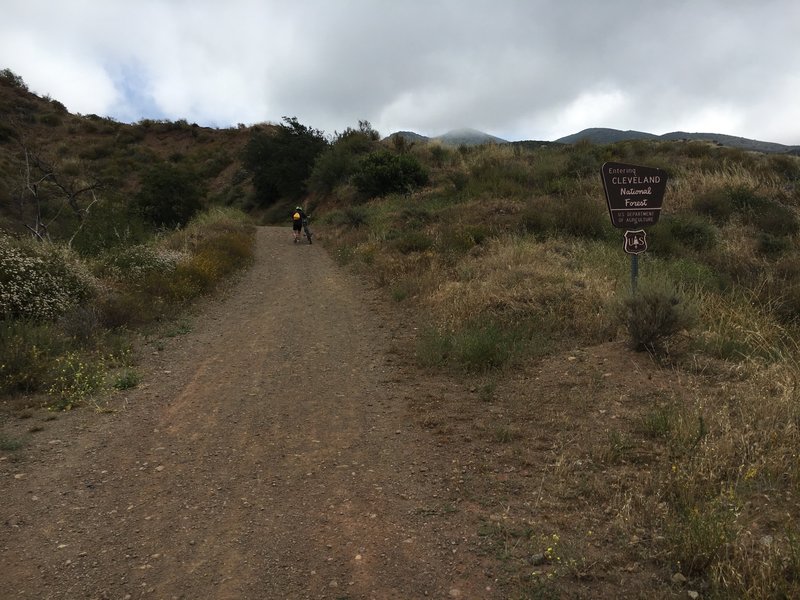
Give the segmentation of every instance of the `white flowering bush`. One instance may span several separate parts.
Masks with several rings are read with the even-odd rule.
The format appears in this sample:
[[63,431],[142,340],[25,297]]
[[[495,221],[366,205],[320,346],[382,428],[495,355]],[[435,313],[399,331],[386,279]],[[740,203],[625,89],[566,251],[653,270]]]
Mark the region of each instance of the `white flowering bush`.
[[92,295],[94,286],[92,278],[86,269],[66,247],[50,244],[36,244],[17,241],[7,236],[0,236],[0,319],[28,319],[38,321],[55,319],[69,309]]
[[137,281],[147,274],[155,272],[164,273],[172,273],[184,256],[181,252],[159,248],[152,245],[134,245],[132,246],[119,248],[105,255],[98,263],[98,274],[105,278],[118,281]]

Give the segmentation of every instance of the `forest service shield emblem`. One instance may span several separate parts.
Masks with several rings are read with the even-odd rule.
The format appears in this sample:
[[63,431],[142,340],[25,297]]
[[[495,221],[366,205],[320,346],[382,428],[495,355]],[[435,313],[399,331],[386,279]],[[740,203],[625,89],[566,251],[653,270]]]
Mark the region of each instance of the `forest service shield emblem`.
[[646,235],[645,230],[636,230],[634,231],[626,231],[624,235],[624,251],[629,254],[641,254],[647,250]]

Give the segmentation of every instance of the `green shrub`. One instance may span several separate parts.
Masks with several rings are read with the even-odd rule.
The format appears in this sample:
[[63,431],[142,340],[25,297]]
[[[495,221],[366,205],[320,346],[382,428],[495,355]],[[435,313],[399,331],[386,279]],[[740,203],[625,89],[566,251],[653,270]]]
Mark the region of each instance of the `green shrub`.
[[392,193],[408,193],[428,182],[428,174],[416,158],[410,154],[396,154],[387,150],[381,150],[368,154],[360,160],[357,169],[351,179],[357,190],[369,198],[386,195]]
[[168,163],[162,163],[151,168],[145,175],[135,199],[135,204],[144,219],[155,225],[172,229],[186,224],[201,208],[206,191],[199,181],[197,176],[191,169]]
[[375,147],[376,137],[366,121],[362,121],[360,130],[348,129],[337,137],[333,144],[317,157],[310,174],[308,185],[310,191],[320,194],[329,194],[338,185],[344,184],[358,168],[360,157],[368,153]]
[[752,188],[745,186],[735,186],[726,189],[726,193],[735,210],[742,213],[760,209],[766,202],[764,198],[756,193]]
[[85,216],[82,226],[72,239],[72,248],[82,256],[93,256],[110,249],[121,246],[141,243],[150,236],[147,227],[138,214],[127,205],[107,202],[98,202],[92,206],[89,213]]
[[454,334],[452,345],[452,356],[455,363],[466,370],[471,371],[485,371],[505,365],[514,354],[516,342],[515,336],[507,328],[492,322],[471,324]]
[[131,369],[126,369],[125,371],[117,376],[113,384],[113,387],[118,390],[126,390],[135,388],[141,380],[140,375],[135,371]]
[[642,433],[648,438],[659,439],[667,438],[676,426],[676,409],[673,405],[653,408],[641,418],[640,428]]
[[744,186],[726,188],[725,193],[733,209],[743,217],[744,222],[752,225],[764,232],[779,236],[786,235],[793,235],[800,231],[800,222],[792,209],[777,201],[766,198],[758,194],[751,188]]
[[692,215],[676,215],[665,220],[668,225],[673,236],[683,245],[697,251],[704,251],[713,247],[717,241],[717,237],[715,228],[703,218]]
[[596,145],[584,140],[582,140],[569,147],[567,153],[568,156],[566,169],[569,174],[578,177],[583,177],[596,176],[600,171],[602,165],[607,159],[607,150],[604,146]]
[[769,257],[775,257],[788,251],[792,245],[789,238],[770,234],[772,233],[761,232],[758,236],[758,248],[759,252]]
[[433,242],[431,238],[422,232],[412,230],[408,231],[401,231],[397,237],[392,242],[393,247],[403,254],[409,254],[413,252],[422,252],[428,250],[433,246]]
[[18,132],[13,128],[0,122],[0,143],[8,142],[12,140],[17,139],[19,136]]
[[682,572],[690,576],[697,576],[706,574],[712,565],[722,558],[726,547],[733,538],[733,516],[731,512],[717,506],[703,509],[693,508],[679,511],[667,524],[665,530],[669,556],[675,567],[679,565]]
[[800,223],[795,212],[791,208],[773,200],[768,200],[762,205],[759,210],[754,210],[748,213],[747,217],[747,221],[759,228],[761,231],[776,236],[789,236],[797,234],[800,229]]
[[329,214],[326,219],[329,224],[343,226],[356,229],[363,226],[368,223],[368,213],[364,208],[357,206],[349,206],[345,208]]
[[[114,143],[109,142],[92,145],[88,145],[81,148],[78,152],[78,156],[83,159],[94,161],[110,157],[113,153],[115,148]],[[94,130],[89,133],[97,133],[97,127],[87,123],[84,127],[88,129],[90,128]]]
[[57,325],[66,337],[82,347],[89,347],[93,345],[97,339],[102,334],[100,318],[95,304],[81,304],[74,307],[64,313],[58,320]]
[[797,181],[800,177],[800,157],[783,154],[773,154],[768,156],[767,163],[768,169],[782,177],[790,181]]
[[473,372],[483,372],[502,367],[508,363],[517,352],[518,338],[515,331],[494,322],[477,322],[468,324],[456,331],[450,332],[433,328],[423,331],[418,340],[416,351],[417,360],[426,367],[448,366],[462,370]]
[[22,440],[17,439],[8,437],[0,433],[0,451],[6,452],[7,451],[14,451],[18,450],[24,446]]
[[415,354],[418,361],[422,366],[432,368],[445,366],[452,351],[453,343],[452,337],[445,331],[440,330],[434,327],[428,327],[421,332],[417,340]]
[[641,287],[637,292],[623,299],[617,308],[618,319],[628,332],[632,346],[635,350],[661,353],[666,350],[666,344],[677,334],[692,327],[696,321],[696,313],[676,291],[666,284],[652,284]]
[[712,290],[721,290],[724,286],[724,280],[719,272],[697,259],[683,257],[657,262],[657,272],[668,280],[678,282],[685,287]]
[[0,83],[12,87],[17,88],[24,91],[28,91],[28,87],[21,76],[18,75],[8,68],[0,69]]
[[716,222],[720,224],[726,223],[734,213],[736,209],[733,200],[727,190],[721,189],[714,189],[703,194],[695,198],[692,204],[693,210],[702,215],[705,215],[711,218]]
[[123,289],[111,291],[98,299],[98,312],[100,321],[105,326],[113,329],[132,326],[138,326],[153,322],[161,316],[165,308],[164,298],[168,296],[170,279],[160,274],[154,276],[161,284],[160,293],[152,294],[146,293],[152,290],[153,286],[149,276],[144,277],[139,289]]
[[59,115],[50,113],[52,114],[45,114],[40,116],[39,119],[40,123],[52,127],[56,127],[62,125],[62,119]]
[[657,256],[679,256],[688,252],[706,251],[714,247],[717,242],[716,228],[702,217],[691,215],[673,215],[662,219],[653,227],[648,230],[648,248]]
[[490,233],[488,227],[481,225],[476,225],[472,226],[463,226],[447,227],[442,230],[436,244],[438,250],[445,254],[462,255],[468,252],[477,245],[481,244],[485,240],[489,237]]

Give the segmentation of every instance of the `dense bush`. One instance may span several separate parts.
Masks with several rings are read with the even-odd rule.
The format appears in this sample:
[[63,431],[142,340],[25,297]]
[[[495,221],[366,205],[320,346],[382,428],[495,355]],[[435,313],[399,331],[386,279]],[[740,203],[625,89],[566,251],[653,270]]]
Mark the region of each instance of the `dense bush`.
[[724,189],[715,188],[695,198],[692,204],[693,209],[698,213],[709,216],[716,222],[722,224],[728,221],[734,213],[736,208],[730,194]]
[[123,203],[103,200],[94,204],[85,216],[80,228],[72,239],[72,248],[82,256],[93,256],[116,247],[143,242],[150,234],[149,228],[144,222],[138,212],[130,206]]
[[331,146],[318,156],[315,162],[308,181],[309,190],[319,194],[329,194],[338,185],[345,183],[358,168],[360,157],[374,149],[379,136],[378,132],[372,129],[368,121],[360,121],[358,130],[349,128],[337,137]]
[[201,208],[205,190],[195,173],[189,168],[167,163],[162,163],[153,167],[146,172],[139,191],[135,197],[135,203],[141,215],[149,222],[160,227],[173,228],[185,225]]
[[360,192],[369,198],[383,196],[393,193],[408,193],[428,182],[428,174],[416,157],[410,154],[397,154],[387,150],[380,150],[371,153],[361,159],[352,178],[353,183]]

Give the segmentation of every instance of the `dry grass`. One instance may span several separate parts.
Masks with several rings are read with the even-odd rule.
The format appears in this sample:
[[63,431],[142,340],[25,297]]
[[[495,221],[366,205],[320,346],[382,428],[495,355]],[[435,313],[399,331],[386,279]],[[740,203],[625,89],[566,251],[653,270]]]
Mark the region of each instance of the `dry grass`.
[[607,333],[610,326],[607,307],[612,298],[616,282],[606,277],[597,277],[575,262],[576,245],[569,242],[550,241],[540,242],[530,238],[507,237],[491,240],[478,256],[465,258],[460,264],[455,278],[442,281],[424,301],[441,326],[455,329],[460,323],[488,317],[505,319],[512,323],[532,316],[559,325],[562,331],[569,331],[582,339],[596,339]]

